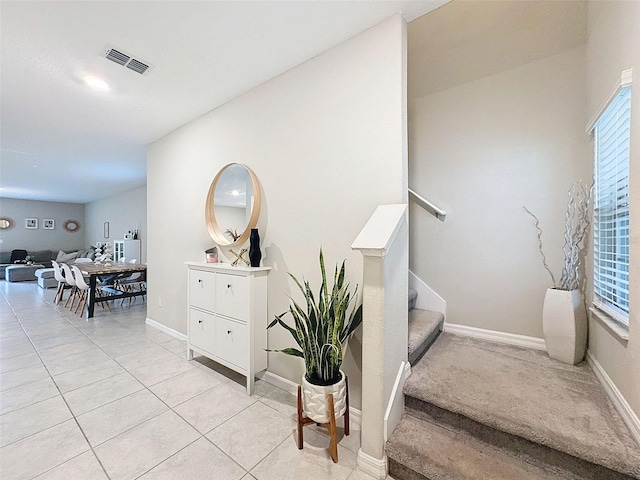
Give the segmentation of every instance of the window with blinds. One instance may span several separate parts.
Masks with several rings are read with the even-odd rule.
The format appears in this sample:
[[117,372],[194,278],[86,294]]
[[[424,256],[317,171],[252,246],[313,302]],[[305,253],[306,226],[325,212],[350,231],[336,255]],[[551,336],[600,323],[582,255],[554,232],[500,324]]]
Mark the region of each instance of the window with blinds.
[[594,126],[595,148],[595,187],[594,210],[594,305],[622,324],[628,326],[629,304],[629,171],[631,86],[626,86],[620,90],[598,119]]

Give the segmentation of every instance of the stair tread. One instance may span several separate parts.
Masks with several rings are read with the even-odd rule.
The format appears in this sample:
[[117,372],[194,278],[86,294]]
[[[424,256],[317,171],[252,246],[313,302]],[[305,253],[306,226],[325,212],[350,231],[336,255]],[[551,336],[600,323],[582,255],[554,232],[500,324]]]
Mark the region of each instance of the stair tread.
[[414,364],[413,357],[420,357],[422,350],[426,349],[431,343],[441,328],[444,318],[442,313],[428,310],[414,309],[409,311],[408,322],[408,330],[409,334],[408,341],[408,346],[410,363]]
[[596,464],[636,477],[640,477],[640,449],[633,439],[590,368],[585,362],[576,366],[567,365],[549,358],[544,352],[443,333],[418,364],[414,366],[404,389],[405,394],[469,418],[487,426],[512,434]]
[[[483,480],[487,479],[498,480],[548,480],[565,478],[559,472],[533,465],[507,452],[462,433],[428,422],[405,413],[387,443],[386,451],[389,459],[419,474],[416,478],[422,476],[432,480]],[[394,475],[393,464],[389,474]]]

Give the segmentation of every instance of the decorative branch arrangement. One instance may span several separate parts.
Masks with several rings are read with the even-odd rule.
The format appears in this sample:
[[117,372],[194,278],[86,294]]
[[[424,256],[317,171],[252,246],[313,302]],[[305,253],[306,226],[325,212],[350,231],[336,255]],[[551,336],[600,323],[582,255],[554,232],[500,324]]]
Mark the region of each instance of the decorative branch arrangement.
[[240,238],[241,234],[238,233],[236,229],[234,229],[228,228],[225,232],[226,235],[230,236],[233,240],[234,242],[238,240]]
[[581,180],[574,183],[568,192],[568,202],[565,217],[565,227],[563,251],[564,255],[564,263],[560,279],[558,283],[547,263],[542,244],[542,231],[539,220],[533,213],[523,206],[524,210],[535,219],[538,239],[538,247],[542,257],[543,265],[550,275],[555,289],[564,290],[581,290],[582,285],[581,278],[581,266],[585,254],[586,238],[589,225],[589,207],[593,186],[587,187]]

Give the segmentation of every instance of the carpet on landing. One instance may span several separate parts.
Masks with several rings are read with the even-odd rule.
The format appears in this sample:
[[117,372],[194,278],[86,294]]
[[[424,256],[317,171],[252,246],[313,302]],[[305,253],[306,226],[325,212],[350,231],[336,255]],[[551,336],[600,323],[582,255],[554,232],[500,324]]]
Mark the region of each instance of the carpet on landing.
[[443,333],[414,368],[405,386],[405,394],[436,406],[465,416],[483,424],[629,475],[640,478],[640,451],[587,362],[572,367],[552,359],[545,352]]

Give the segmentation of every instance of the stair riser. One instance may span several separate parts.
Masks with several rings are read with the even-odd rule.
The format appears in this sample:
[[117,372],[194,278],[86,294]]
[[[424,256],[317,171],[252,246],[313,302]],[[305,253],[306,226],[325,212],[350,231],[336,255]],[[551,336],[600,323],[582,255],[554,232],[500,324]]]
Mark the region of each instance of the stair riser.
[[[589,480],[634,480],[633,477],[616,472],[599,465],[594,464],[548,447],[490,427],[464,416],[438,407],[430,403],[406,395],[405,400],[406,413],[435,424],[458,431],[501,449],[509,451],[514,455],[531,464],[550,469],[556,470],[561,478],[571,478]],[[409,480],[426,478],[420,477],[402,476],[398,473],[397,480]]]
[[433,480],[421,474],[392,459],[389,459],[389,476],[396,480]]
[[441,333],[442,325],[440,325],[439,328],[431,333],[423,344],[419,346],[415,352],[409,351],[409,363],[413,366],[420,360],[433,344],[440,334]]

